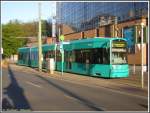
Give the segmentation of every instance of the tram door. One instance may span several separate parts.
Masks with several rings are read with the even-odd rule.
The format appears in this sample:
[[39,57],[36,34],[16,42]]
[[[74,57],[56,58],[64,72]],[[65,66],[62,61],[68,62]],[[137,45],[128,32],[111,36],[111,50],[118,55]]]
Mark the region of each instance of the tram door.
[[71,70],[72,66],[71,67],[72,57],[72,52],[71,51],[67,51],[66,54],[66,68],[67,70]]
[[86,73],[89,74],[90,74],[90,51],[87,50],[84,54],[85,56],[84,55],[85,61],[85,65]]

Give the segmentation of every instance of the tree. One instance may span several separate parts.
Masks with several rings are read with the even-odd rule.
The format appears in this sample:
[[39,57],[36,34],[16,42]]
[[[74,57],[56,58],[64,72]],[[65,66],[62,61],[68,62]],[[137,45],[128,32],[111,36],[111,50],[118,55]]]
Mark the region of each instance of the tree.
[[17,39],[16,37],[20,36],[24,36],[24,35],[21,24],[17,21],[11,22],[13,21],[9,22],[8,24],[4,25],[2,25],[2,44],[4,51],[4,52],[3,56],[6,57],[10,57],[10,55],[15,54],[17,53],[17,49],[25,44],[26,40],[27,39]]
[[[17,20],[14,20],[4,25],[2,25],[2,44],[4,51],[4,52],[3,56],[5,57],[9,57],[13,54],[17,54],[17,52],[18,48],[22,47],[26,45],[27,39],[21,39],[16,37],[38,37],[38,22],[34,21],[34,22],[21,23],[21,22]],[[46,20],[42,20],[42,36],[51,36],[51,23],[47,22]]]
[[42,36],[46,36],[47,37],[52,36],[52,23],[51,23],[46,20],[42,20]]

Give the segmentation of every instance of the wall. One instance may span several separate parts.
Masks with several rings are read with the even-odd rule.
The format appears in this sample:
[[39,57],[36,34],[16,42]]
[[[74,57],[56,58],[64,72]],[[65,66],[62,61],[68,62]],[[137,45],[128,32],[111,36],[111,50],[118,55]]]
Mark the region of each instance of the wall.
[[[65,37],[65,41],[75,40],[83,38],[88,38],[97,37],[97,35],[100,37],[107,37],[112,38],[110,37],[115,37],[116,33],[115,35],[115,28],[118,31],[117,34],[118,37],[122,37],[123,36],[122,32],[125,27],[130,27],[135,25],[139,25],[143,22],[145,26],[147,25],[146,20],[147,19],[141,18],[143,19],[131,20],[120,23],[117,24],[117,26],[113,25],[102,26],[98,28],[97,29],[99,30],[93,29],[81,32],[76,33],[72,33],[73,31],[72,29],[67,26],[63,26],[63,33]],[[141,64],[141,53],[140,49],[137,44],[136,47],[136,53],[134,54],[128,54],[128,63],[131,64],[137,64],[137,65]],[[143,49],[144,51],[144,64],[146,64],[148,60],[147,61],[148,57],[147,56],[147,52],[146,52],[148,48],[147,47],[146,48],[147,44],[145,44]],[[69,33],[71,34],[66,34]]]
[[64,34],[69,34],[75,32],[73,29],[74,28],[72,28],[68,25],[63,24],[61,29],[63,30],[61,31],[63,35]]
[[83,38],[82,37],[82,33],[80,32],[78,33],[76,33],[65,35],[65,41],[74,40]]
[[92,29],[92,30],[85,31],[84,34],[84,38],[87,38],[96,37],[96,29]]
[[[141,59],[141,48],[140,44],[136,44],[135,47],[136,51],[135,54],[128,54],[128,62],[129,64],[133,64],[140,65],[142,60]],[[147,60],[148,56],[146,55],[148,55],[147,52],[146,52],[148,48],[147,49],[147,44],[143,44],[143,63],[146,64],[147,64]]]

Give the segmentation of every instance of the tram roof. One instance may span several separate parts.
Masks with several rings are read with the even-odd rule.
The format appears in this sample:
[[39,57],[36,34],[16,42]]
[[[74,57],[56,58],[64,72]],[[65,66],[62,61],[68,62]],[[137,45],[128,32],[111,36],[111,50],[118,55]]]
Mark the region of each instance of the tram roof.
[[[127,39],[115,37],[112,38],[108,37],[93,37],[95,38],[91,38],[81,39],[68,42],[71,44],[82,43],[97,42],[102,42],[103,43],[118,39],[125,40]],[[54,50],[55,46],[55,44],[43,44],[42,47],[42,51],[53,50]],[[32,47],[24,47],[18,49],[19,52],[25,52],[29,50],[31,48],[31,51],[38,51],[38,47],[36,46]],[[68,44],[63,44],[66,45]],[[66,48],[65,46],[64,48]]]
[[46,44],[42,45],[42,51],[54,50],[55,46],[55,44]]
[[31,48],[29,47],[21,47],[23,48],[19,48],[18,51],[21,52],[25,52],[29,50]]
[[82,39],[71,41],[71,43],[75,43],[88,42],[92,42],[90,41],[94,42],[101,41],[106,42],[118,39],[125,40],[124,38],[112,37],[114,38],[106,37],[93,37],[95,38],[90,38]]

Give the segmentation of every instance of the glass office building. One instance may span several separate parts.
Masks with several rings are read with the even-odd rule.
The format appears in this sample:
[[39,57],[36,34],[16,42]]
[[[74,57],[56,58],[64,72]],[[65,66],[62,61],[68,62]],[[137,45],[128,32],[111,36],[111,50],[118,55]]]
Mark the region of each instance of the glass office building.
[[86,30],[95,28],[100,26],[109,24],[114,22],[118,22],[117,23],[133,19],[141,18],[142,16],[147,17],[148,15],[148,2],[57,2],[56,7],[57,13],[56,11],[57,19],[57,23],[60,24],[64,24],[70,27],[74,32],[78,32]]

